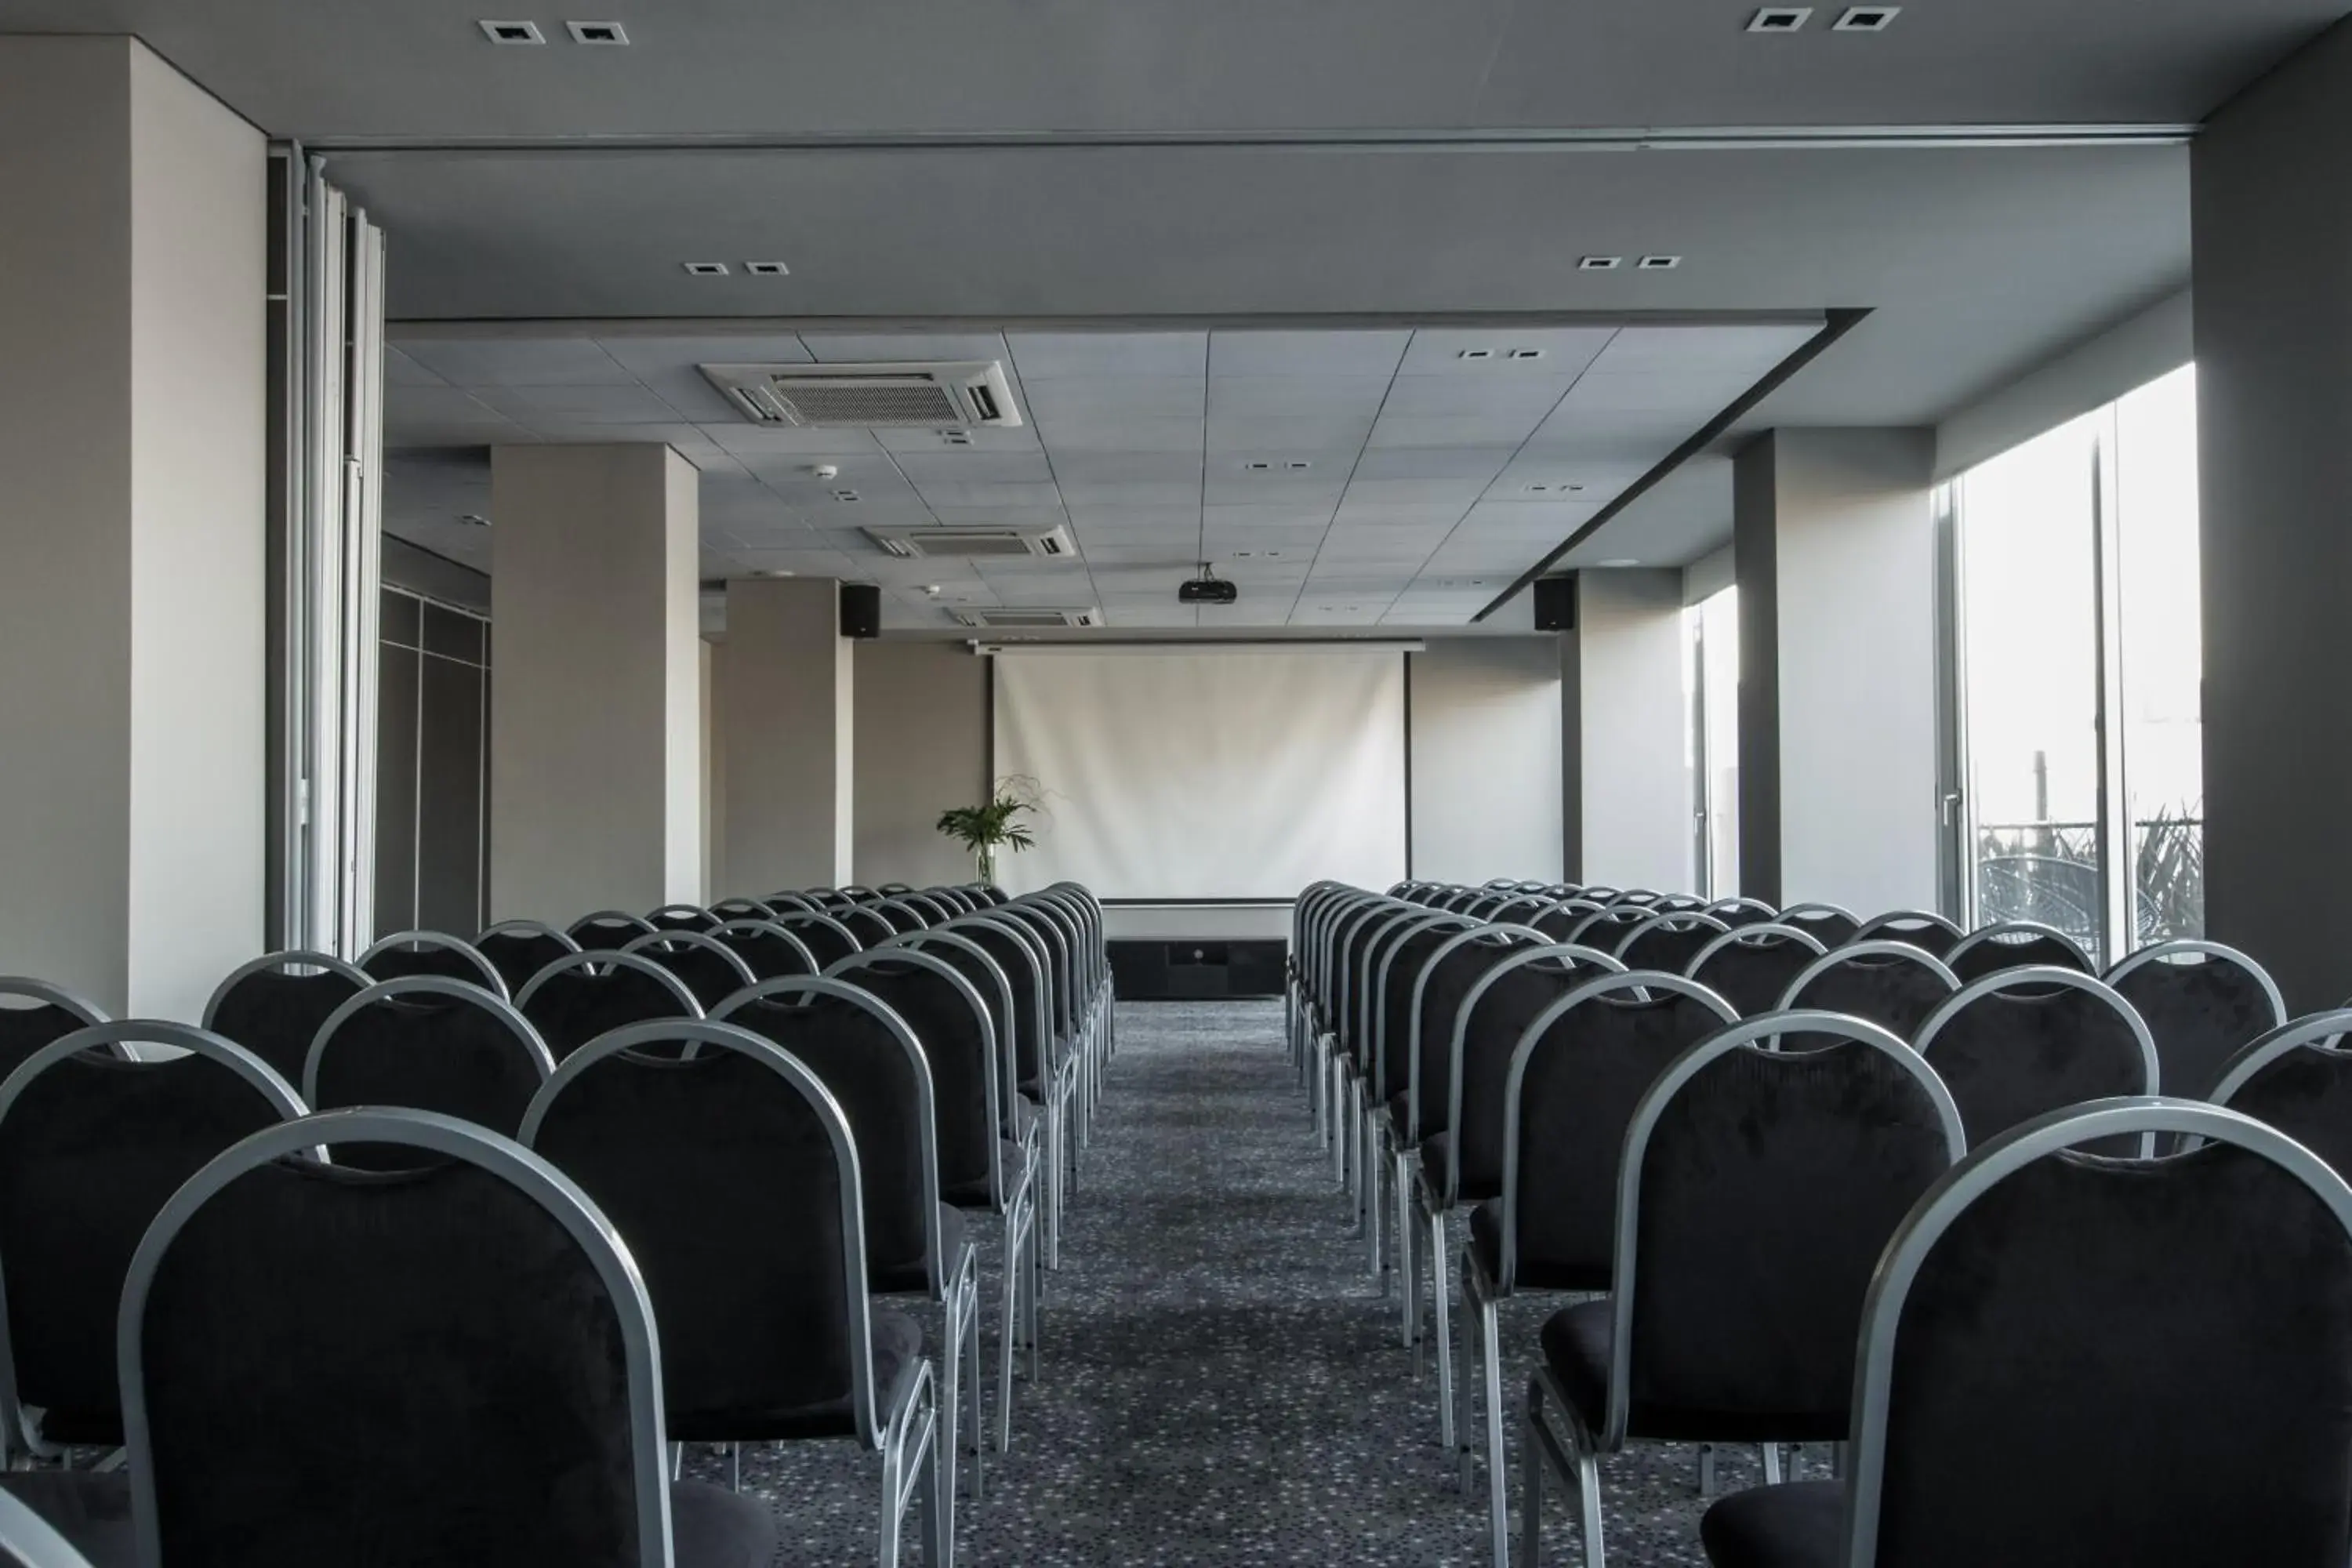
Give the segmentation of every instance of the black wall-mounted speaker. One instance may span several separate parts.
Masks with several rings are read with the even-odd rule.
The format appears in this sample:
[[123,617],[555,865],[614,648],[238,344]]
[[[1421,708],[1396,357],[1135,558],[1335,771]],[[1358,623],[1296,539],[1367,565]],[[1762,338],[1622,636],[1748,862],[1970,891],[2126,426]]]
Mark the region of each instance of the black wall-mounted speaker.
[[1571,574],[1538,578],[1532,585],[1534,626],[1538,631],[1553,632],[1573,631],[1576,626],[1577,576]]
[[877,637],[880,632],[881,610],[880,592],[877,585],[845,583],[839,588],[839,634],[850,638],[868,639]]

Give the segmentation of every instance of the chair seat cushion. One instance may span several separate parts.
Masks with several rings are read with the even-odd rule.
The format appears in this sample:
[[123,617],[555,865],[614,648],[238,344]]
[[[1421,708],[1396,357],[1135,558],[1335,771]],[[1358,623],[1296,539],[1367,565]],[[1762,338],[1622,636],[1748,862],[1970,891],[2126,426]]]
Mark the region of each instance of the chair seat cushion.
[[[930,1288],[925,1258],[919,1258],[870,1267],[868,1287],[876,1294],[890,1295],[929,1291]],[[950,1279],[966,1244],[966,1226],[963,1212],[945,1203],[939,1205],[940,1258],[940,1268],[943,1281]]]
[[[1606,1261],[1549,1259],[1522,1249],[1518,1257],[1512,1289],[1597,1291],[1609,1289],[1610,1267]],[[1499,1197],[1480,1203],[1472,1213],[1469,1225],[1470,1245],[1490,1280],[1500,1282],[1503,1232],[1503,1203]]]
[[[946,1188],[943,1194],[946,1202],[960,1210],[992,1211],[993,1200],[986,1177],[973,1181]],[[1009,1195],[1017,1188],[1026,1152],[1022,1143],[1000,1140],[1000,1154],[1004,1189]]]
[[97,1568],[132,1568],[137,1560],[128,1471],[36,1470],[9,1472],[0,1478],[0,1484],[48,1523]]
[[1701,1521],[1701,1541],[1708,1560],[1717,1568],[1832,1568],[1841,1559],[1845,1494],[1839,1481],[1820,1481],[1757,1488],[1727,1497],[1708,1509]]
[[1014,1099],[1012,1109],[1012,1131],[1015,1142],[1025,1142],[1040,1119],[1039,1106],[1025,1096],[1019,1096]]
[[[709,1442],[792,1440],[856,1436],[855,1412],[846,1397],[809,1405],[709,1411],[671,1419],[667,1435],[672,1440]],[[919,1369],[922,1358],[923,1331],[919,1321],[906,1314],[877,1304],[869,1309],[873,1356],[872,1368],[877,1418],[887,1413]]]
[[738,1494],[703,1483],[677,1482],[671,1489],[673,1561],[677,1568],[782,1568],[781,1546],[774,1510],[756,1494]]
[[1614,1312],[1611,1299],[1578,1302],[1549,1316],[1540,1331],[1540,1346],[1548,1367],[1588,1431],[1598,1433],[1604,1427]]
[[[1846,1436],[1846,1410],[1794,1412],[1763,1409],[1717,1409],[1666,1405],[1638,1397],[1628,1413],[1628,1436],[1666,1441],[1732,1443],[1769,1442],[1835,1442]],[[1540,1343],[1547,1365],[1589,1431],[1599,1433],[1605,1426],[1614,1314],[1612,1299],[1579,1302],[1553,1314],[1541,1328]]]

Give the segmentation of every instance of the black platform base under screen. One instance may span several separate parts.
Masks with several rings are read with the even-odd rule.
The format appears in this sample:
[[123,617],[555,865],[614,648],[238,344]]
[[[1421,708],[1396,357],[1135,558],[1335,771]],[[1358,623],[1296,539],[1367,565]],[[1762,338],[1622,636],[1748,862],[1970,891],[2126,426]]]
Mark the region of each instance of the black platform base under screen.
[[1280,996],[1286,943],[1279,940],[1114,941],[1108,944],[1118,995],[1124,1000],[1190,1000]]

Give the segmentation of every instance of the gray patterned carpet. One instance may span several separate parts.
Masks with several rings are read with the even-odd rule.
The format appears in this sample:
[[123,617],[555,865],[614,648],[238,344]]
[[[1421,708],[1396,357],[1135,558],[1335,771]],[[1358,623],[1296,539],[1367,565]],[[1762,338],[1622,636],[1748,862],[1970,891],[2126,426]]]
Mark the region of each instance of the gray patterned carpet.
[[[986,1498],[958,1509],[958,1561],[970,1565],[1372,1564],[1413,1568],[1488,1562],[1484,1479],[1470,1496],[1454,1491],[1437,1436],[1434,1374],[1416,1379],[1397,1338],[1396,1306],[1368,1275],[1288,1064],[1278,1003],[1125,1004],[1118,1056],[1064,1235],[1063,1269],[1048,1278],[1042,1317],[1043,1381],[1016,1383],[1013,1452],[988,1458]],[[844,1565],[873,1563],[878,1482],[876,1460],[844,1444],[744,1454],[744,1485],[775,1502],[791,1562]],[[1624,1565],[1699,1563],[1695,1450],[1639,1444],[1605,1466],[1610,1561]],[[1557,1302],[1538,1298],[1506,1304],[1507,1388],[1515,1405],[1539,1323]],[[1544,1539],[1547,1563],[1579,1562],[1576,1531],[1556,1499]],[[993,1364],[995,1258],[984,1254],[984,1362]],[[1720,1475],[1727,1489],[1755,1480],[1753,1455],[1726,1451]],[[688,1474],[723,1479],[720,1453],[691,1454]],[[905,1561],[919,1562],[919,1525],[910,1522]],[[1509,1467],[1516,1532],[1518,1470]]]

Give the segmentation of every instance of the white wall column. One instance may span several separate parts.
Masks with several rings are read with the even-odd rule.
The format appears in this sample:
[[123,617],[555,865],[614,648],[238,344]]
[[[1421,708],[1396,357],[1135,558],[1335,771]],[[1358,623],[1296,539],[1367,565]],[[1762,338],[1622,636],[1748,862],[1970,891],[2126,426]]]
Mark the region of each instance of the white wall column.
[[219,977],[262,949],[265,895],[265,142],[260,134],[133,39],[0,37],[0,358],[16,389],[0,421],[0,968],[76,986],[110,1010],[194,1019]]
[[843,885],[853,880],[854,647],[839,635],[838,584],[830,578],[738,580],[729,584],[720,719],[727,778],[722,895],[751,897],[805,887]]
[[1571,880],[1667,892],[1687,892],[1694,879],[1694,802],[1688,765],[1689,704],[1685,686],[1685,639],[1679,570],[1610,569],[1579,573],[1576,628],[1561,635],[1564,813],[1567,875]]
[[1938,900],[1935,551],[1930,483],[1935,447],[1932,432],[1908,429],[1782,429],[1762,436],[1738,457],[1735,489],[1735,560],[1740,618],[1740,833],[1742,892],[1779,904],[1828,900],[1866,916],[1897,908],[1935,909]]
[[698,594],[698,471],[667,445],[637,444],[497,447],[492,458],[493,621],[490,904],[494,919],[531,918],[563,924],[600,907],[642,912],[669,901],[702,902],[703,756]]
[[1476,884],[1496,877],[1547,881],[1558,877],[1562,861],[1561,818],[1560,669],[1553,637],[1432,637],[1423,652],[1406,655],[1411,753],[1411,869],[1417,879]]

